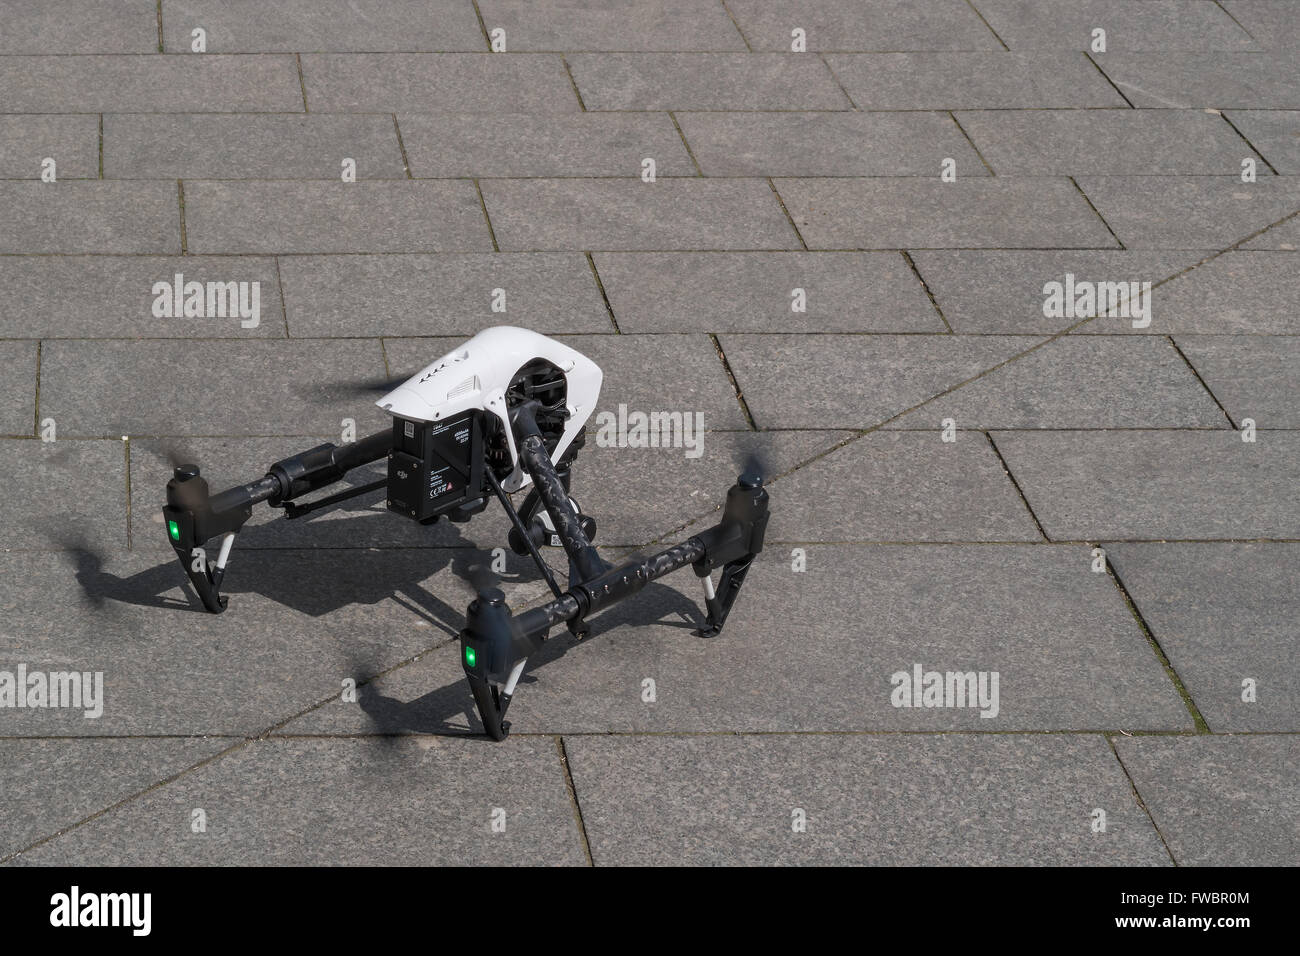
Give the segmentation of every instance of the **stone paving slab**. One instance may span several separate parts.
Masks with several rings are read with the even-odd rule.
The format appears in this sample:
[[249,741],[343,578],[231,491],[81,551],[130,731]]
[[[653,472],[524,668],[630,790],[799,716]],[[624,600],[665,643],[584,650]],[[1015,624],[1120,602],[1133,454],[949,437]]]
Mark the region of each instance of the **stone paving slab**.
[[1166,337],[1068,336],[1057,340],[891,423],[888,428],[937,429],[943,420],[952,418],[959,429],[1088,428],[1227,428],[1232,426],[1213,398]]
[[720,337],[721,345],[756,424],[761,428],[870,428],[1000,363],[1041,340],[1028,336],[871,335],[867,336],[827,335],[813,339],[792,335],[725,335]]
[[336,434],[344,417],[356,420],[358,434],[367,434],[391,419],[373,405],[373,397],[356,389],[357,382],[381,381],[387,377],[380,343],[374,339],[294,341],[277,343],[240,341],[94,341],[82,340],[46,341],[41,354],[41,414],[56,417],[62,435],[75,436],[283,435]]
[[[1192,719],[1108,575],[1093,575],[1087,548],[1027,545],[914,547],[825,545],[806,548],[807,572],[792,574],[788,549],[770,548],[756,564],[720,638],[705,640],[691,634],[700,621],[701,591],[689,573],[654,583],[629,603],[594,617],[592,636],[577,645],[562,630],[531,660],[510,715],[516,733],[571,733],[997,731],[1107,728],[1192,730]],[[446,646],[364,688],[358,705],[331,701],[283,728],[288,734],[409,733],[481,731],[476,718],[463,713],[467,693],[456,647]],[[916,663],[925,671],[985,671],[985,706],[932,707],[897,706],[900,671],[911,675]],[[642,681],[655,681],[655,701],[642,700]],[[999,672],[996,714],[990,697],[992,671]],[[858,587],[844,588],[843,570],[852,568]]]
[[6,857],[81,821],[227,748],[231,742],[217,738],[189,739],[51,740],[27,739],[0,739],[0,750],[6,770],[0,782],[0,858]]
[[1300,855],[1300,794],[1294,782],[1300,747],[1293,735],[1274,736],[1186,737],[1171,738],[1153,737],[1115,739],[1117,751],[1175,859],[1182,865],[1245,866],[1291,866]]
[[[666,336],[588,336],[559,338],[595,362],[605,373],[596,411],[588,426],[588,442],[595,441],[595,416],[608,410],[617,416],[620,404],[646,413],[675,411],[704,413],[706,429],[748,429],[748,425],[722,362],[708,336],[699,334]],[[389,366],[395,377],[413,374],[460,343],[458,339],[387,339],[384,344]]]
[[1241,248],[1245,250],[1260,250],[1295,251],[1300,250],[1300,218],[1293,214],[1292,218],[1278,225],[1274,226],[1250,241],[1242,244]]
[[1264,108],[1293,109],[1300,107],[1300,78],[1295,74],[1293,57],[1286,54],[1214,53],[1110,53],[1096,62],[1133,106],[1140,108],[1195,108],[1236,109]]
[[35,389],[38,372],[38,353],[35,343],[28,342],[0,340],[0,370],[4,371],[0,378],[0,435],[33,435],[35,427]]
[[547,113],[577,112],[581,107],[560,56],[539,54],[496,55],[485,53],[339,53],[335,54],[305,54],[300,57],[308,109],[318,112],[485,111]]
[[749,53],[579,53],[566,57],[581,100],[587,110],[842,110],[852,106],[825,63],[818,58]]
[[[1176,332],[1219,334],[1289,334],[1300,332],[1292,302],[1296,264],[1295,257],[1282,254],[1233,251],[1215,258],[1154,291],[1153,326]],[[1279,230],[1270,230],[1265,236],[1271,235]]]
[[1160,539],[1240,539],[1300,537],[1300,511],[1293,494],[1294,463],[1300,451],[1300,437],[1291,432],[1270,432],[1251,445],[1230,429],[1206,431],[1046,432],[997,432],[993,435],[1008,467],[1048,535],[1055,540]]
[[1001,50],[1002,46],[970,5],[956,0],[822,0],[794,5],[774,0],[731,0],[726,4],[753,50],[791,52],[793,28],[804,29],[808,51]]
[[0,235],[0,254],[93,253],[171,253],[180,251],[180,215],[176,183],[159,182],[135,183],[74,180],[57,183],[0,181],[0,208],[5,209],[6,227]]
[[[566,738],[576,789],[596,865],[785,865],[834,863],[844,865],[1169,865],[1168,855],[1104,740],[1098,737],[928,736],[895,737],[810,737]],[[1107,810],[1107,833],[1092,834],[1089,815],[1097,806]],[[806,831],[792,833],[792,812],[804,810]],[[606,772],[609,766],[637,767],[635,779]]]
[[62,179],[93,178],[98,177],[98,117],[94,115],[0,115],[0,179],[40,179],[43,174],[43,163],[47,158],[55,160],[55,174]]
[[[0,336],[19,338],[253,338],[284,337],[285,331],[275,260],[268,258],[182,256],[8,256],[0,257]],[[181,290],[191,281],[203,284],[202,307],[207,310],[207,283],[222,283],[222,293],[230,292],[225,282],[246,283],[245,296],[249,318],[240,317],[238,293],[226,299],[224,310],[214,288],[212,316],[187,316],[175,313],[176,274],[182,275]],[[252,310],[254,282],[258,293],[256,315]],[[173,315],[154,316],[156,304],[160,312],[171,311]],[[168,288],[153,292],[157,283],[166,283]],[[245,329],[243,322],[258,323]]]
[[304,104],[295,58],[289,54],[240,56],[207,54],[166,56],[31,56],[0,59],[0,110],[11,113],[182,112],[301,112]]
[[[1134,544],[1106,545],[1108,558],[1212,731],[1221,732],[1296,731],[1300,725],[1300,663],[1292,652],[1295,622],[1300,616],[1294,584],[1300,561],[1300,548],[1295,544]],[[1254,681],[1254,701],[1243,700],[1246,680]]]
[[[510,324],[548,333],[613,331],[613,326],[588,262],[580,253],[473,253],[429,255],[287,256],[278,262],[287,306],[290,333],[296,336],[393,336],[458,335],[467,338],[492,324]],[[494,291],[503,289],[506,312],[493,312]]]
[[153,53],[157,51],[156,3],[152,0],[118,0],[110,4],[99,0],[8,0],[4,6],[5,28],[0,33],[0,55],[77,54],[130,54]]
[[254,0],[224,0],[219,4],[196,3],[192,0],[162,0],[163,47],[167,53],[191,53],[193,29],[204,28],[208,53],[359,51],[481,51],[488,49],[471,0],[282,0],[271,5]]
[[[0,501],[0,548],[49,550],[73,547],[124,548],[127,542],[126,455],[121,441],[82,441],[68,438],[48,442],[28,438],[0,440],[0,474],[7,492]],[[9,601],[0,600],[1,618],[13,609]],[[64,433],[67,423],[56,418],[56,436]],[[40,582],[27,581],[33,589]],[[42,420],[52,417],[43,413]]]
[[624,4],[603,0],[592,3],[537,3],[532,0],[478,0],[484,26],[489,32],[503,28],[509,51],[745,51],[745,42],[722,3],[700,3],[695,0],[657,0],[652,4]]
[[1224,249],[1300,209],[1300,180],[1283,177],[1261,177],[1256,183],[1242,183],[1238,177],[1081,176],[1078,184],[1127,249]]
[[1115,248],[1116,240],[1069,179],[960,178],[955,182],[901,178],[849,179],[783,179],[773,180],[798,230],[810,248],[846,249],[977,247],[1014,248]]
[[162,116],[151,114],[111,114],[104,116],[104,177],[110,179],[327,179],[341,182],[343,158],[354,159],[356,179],[400,179],[406,176],[393,119],[387,115],[254,115],[179,114]]
[[1040,541],[1042,536],[993,449],[982,436],[960,435],[955,443],[941,442],[937,427],[933,434],[914,432],[878,432],[866,436],[777,481],[782,507],[772,513],[768,530],[768,540],[788,542],[881,541],[892,542],[999,541]]
[[825,59],[859,110],[946,110],[1128,107],[1124,99],[1083,53],[975,53],[906,53],[828,54]]
[[185,185],[186,231],[189,251],[196,253],[262,254],[267,253],[384,253],[458,251],[486,251],[492,248],[491,234],[474,184],[467,181],[304,183],[191,181]]
[[535,114],[405,114],[398,117],[413,177],[483,176],[488,177],[606,176],[640,177],[644,158],[654,159],[656,176],[697,176],[697,171],[670,116],[663,114],[607,114],[585,113],[568,116],[546,116]]
[[[1050,283],[1058,283],[1063,304],[1069,274],[1078,284],[1089,283],[1095,295],[1097,282],[1152,282],[1151,324],[1142,330],[1133,328],[1133,317],[1097,315],[1076,330],[1080,334],[1162,334],[1186,328],[1209,331],[1225,328],[1227,322],[1260,323],[1263,332],[1285,302],[1288,279],[1273,264],[1239,262],[1240,269],[1225,267],[1217,271],[1224,274],[1202,284],[1199,270],[1211,268],[1212,262],[1171,283],[1154,287],[1212,254],[1210,250],[1184,252],[971,250],[958,251],[918,250],[911,256],[949,325],[958,334],[1052,334],[1081,323],[1087,317],[1076,315],[1045,316],[1053,291],[1043,291]],[[1228,276],[1239,277],[1223,295],[1223,300],[1242,307],[1230,321],[1227,310],[1206,310],[1205,303],[1218,294]],[[1077,302],[1080,291],[1069,299]]]
[[1264,167],[1255,153],[1221,116],[1198,111],[1164,110],[1149,112],[1108,110],[1048,110],[959,112],[956,117],[997,175],[1025,176],[1092,174],[1108,175],[1145,174],[1183,175],[1239,173],[1243,158],[1255,158],[1260,169]]
[[965,175],[989,175],[952,116],[939,113],[776,112],[745,113],[701,112],[682,114],[678,120],[686,140],[705,175],[744,176],[938,176],[944,159],[953,158]]
[[[701,329],[720,332],[944,332],[946,328],[905,259],[897,253],[781,252],[739,253],[597,253],[592,257],[622,332],[689,332]],[[804,289],[804,312],[793,312],[795,289]]]
[[761,179],[708,180],[670,179],[655,182],[591,179],[483,180],[482,197],[501,251],[526,251],[548,249],[662,250],[681,249],[797,249],[800,242],[769,183]]
[[1224,0],[1224,9],[1258,40],[1263,47],[1272,50],[1300,50],[1300,28],[1294,16],[1295,12],[1289,0]]
[[[17,862],[40,865],[240,866],[253,858],[280,865],[416,866],[488,864],[583,865],[585,855],[556,742],[542,737],[484,749],[481,741],[270,740],[253,742],[20,857]],[[207,832],[195,835],[190,828],[191,811],[198,806],[206,812]],[[493,831],[493,813],[504,810],[505,832]]]
[[1093,29],[1105,30],[1105,52],[1152,51],[1258,51],[1259,45],[1219,4],[1208,0],[1144,0],[1138,4],[1124,0],[976,0],[974,5],[1011,50],[1042,49],[1093,50]]
[[1224,114],[1241,133],[1281,175],[1294,175],[1300,172],[1300,110],[1232,110]]
[[1290,337],[1179,335],[1175,342],[1235,422],[1251,417],[1260,428],[1300,428],[1300,338]]
[[[254,735],[344,692],[343,680],[361,681],[454,639],[474,591],[466,581],[469,565],[482,559],[476,551],[448,549],[390,549],[234,550],[223,587],[230,604],[222,615],[202,611],[174,555],[103,552],[89,541],[68,552],[0,552],[0,604],[6,609],[0,624],[6,663],[26,663],[29,673],[72,670],[103,673],[102,715],[92,719],[76,708],[23,708],[3,711],[6,736]],[[541,598],[546,586],[535,578],[503,583],[508,600],[523,604]]]

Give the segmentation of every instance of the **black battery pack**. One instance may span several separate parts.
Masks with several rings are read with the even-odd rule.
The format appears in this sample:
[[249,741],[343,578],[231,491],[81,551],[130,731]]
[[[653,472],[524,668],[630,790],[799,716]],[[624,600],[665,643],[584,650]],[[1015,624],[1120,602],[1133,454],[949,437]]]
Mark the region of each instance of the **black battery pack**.
[[389,456],[387,484],[387,505],[390,510],[421,522],[429,521],[472,500],[483,498],[483,432],[480,419],[482,411],[474,409],[452,417],[444,422],[425,422],[395,417],[393,425],[393,449]]

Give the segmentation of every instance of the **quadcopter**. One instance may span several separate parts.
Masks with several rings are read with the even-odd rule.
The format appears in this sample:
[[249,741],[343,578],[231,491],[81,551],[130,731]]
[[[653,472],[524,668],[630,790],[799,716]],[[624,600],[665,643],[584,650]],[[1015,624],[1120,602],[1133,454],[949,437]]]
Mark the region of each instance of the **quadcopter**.
[[[212,495],[196,464],[179,464],[167,486],[163,514],[169,540],[205,610],[218,615],[228,606],[221,589],[235,537],[260,501],[283,510],[288,520],[383,488],[388,510],[425,526],[443,519],[465,523],[497,499],[511,521],[508,544],[516,554],[531,556],[554,596],[545,604],[514,614],[497,586],[478,585],[459,636],[460,659],[486,734],[503,741],[511,726],[504,716],[527,661],[561,623],[579,640],[589,633],[589,616],[637,593],[652,581],[689,565],[702,582],[707,621],[696,634],[710,638],[720,633],[755,557],[762,551],[770,503],[760,466],[751,462],[728,491],[719,523],[649,557],[636,557],[615,566],[603,559],[592,544],[597,525],[570,496],[572,465],[585,440],[585,426],[596,405],[603,376],[598,366],[573,348],[529,330],[495,326],[481,332],[384,395],[375,403],[393,416],[392,427],[345,445],[326,443],[272,464],[262,478]],[[350,470],[387,458],[387,477],[302,504],[296,500],[340,481]],[[563,548],[569,560],[568,587],[562,589],[541,554],[541,548]],[[215,562],[207,558],[206,544],[219,540]],[[518,510],[509,495],[528,489]],[[716,588],[711,574],[721,568]]]

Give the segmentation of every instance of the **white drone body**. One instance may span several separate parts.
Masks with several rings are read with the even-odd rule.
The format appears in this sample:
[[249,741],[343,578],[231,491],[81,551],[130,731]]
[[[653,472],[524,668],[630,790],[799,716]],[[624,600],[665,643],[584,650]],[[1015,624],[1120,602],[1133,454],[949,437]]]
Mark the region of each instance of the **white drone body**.
[[535,332],[517,327],[500,326],[485,329],[452,351],[440,357],[375,403],[396,417],[434,423],[476,407],[501,419],[514,468],[501,486],[509,493],[531,485],[531,479],[521,467],[507,408],[507,391],[513,378],[523,367],[537,359],[548,361],[564,374],[566,381],[566,409],[569,415],[560,439],[552,455],[557,461],[594,411],[603,379],[602,370],[588,358],[566,345]]

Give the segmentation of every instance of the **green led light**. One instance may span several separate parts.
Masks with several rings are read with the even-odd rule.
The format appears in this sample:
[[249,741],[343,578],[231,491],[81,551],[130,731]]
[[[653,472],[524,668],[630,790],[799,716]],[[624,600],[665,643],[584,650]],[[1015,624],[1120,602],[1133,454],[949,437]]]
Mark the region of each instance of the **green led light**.
[[179,541],[180,537],[180,529],[176,520],[168,520],[168,531],[170,536],[173,541]]
[[476,663],[476,653],[474,648],[467,646],[465,649],[465,656],[466,664],[470,667],[474,667]]

